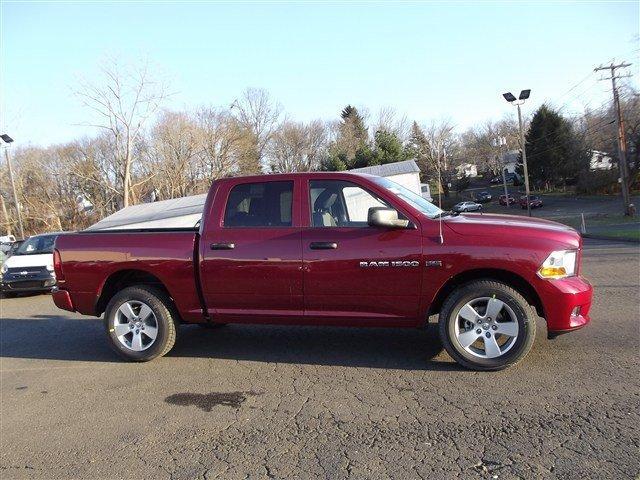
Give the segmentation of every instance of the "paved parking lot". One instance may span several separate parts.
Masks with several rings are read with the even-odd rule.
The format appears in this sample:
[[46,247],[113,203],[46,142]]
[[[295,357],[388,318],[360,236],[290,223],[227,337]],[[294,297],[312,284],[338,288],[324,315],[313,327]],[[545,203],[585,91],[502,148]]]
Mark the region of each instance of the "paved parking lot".
[[171,355],[144,365],[118,362],[106,345],[99,320],[68,314],[56,309],[47,295],[1,300],[0,345],[1,405],[0,478],[371,478],[636,478],[640,472],[639,287],[640,269],[638,245],[591,242],[586,243],[584,271],[597,288],[592,323],[587,329],[548,342],[541,322],[535,346],[522,364],[503,372],[483,373],[460,370],[441,349],[432,331],[419,331],[231,326],[212,331],[185,327]]

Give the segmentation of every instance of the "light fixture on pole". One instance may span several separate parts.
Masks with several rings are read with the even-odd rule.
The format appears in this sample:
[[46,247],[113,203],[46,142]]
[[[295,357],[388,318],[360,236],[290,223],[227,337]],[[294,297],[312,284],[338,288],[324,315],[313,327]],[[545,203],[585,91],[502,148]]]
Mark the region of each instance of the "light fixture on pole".
[[18,222],[20,233],[21,239],[25,239],[21,213],[20,210],[20,205],[18,201],[15,184],[12,167],[11,161],[8,152],[8,146],[14,141],[10,136],[6,134],[2,134],[0,137],[6,145],[4,149],[5,157],[8,165],[10,181],[11,183],[14,202],[17,214]]
[[520,105],[524,104],[525,100],[529,98],[531,90],[529,89],[521,90],[519,97],[517,98],[510,92],[504,93],[503,96],[507,102],[517,106],[519,126],[519,132],[525,180],[525,192],[528,215],[531,216],[529,179],[524,137],[521,110]]

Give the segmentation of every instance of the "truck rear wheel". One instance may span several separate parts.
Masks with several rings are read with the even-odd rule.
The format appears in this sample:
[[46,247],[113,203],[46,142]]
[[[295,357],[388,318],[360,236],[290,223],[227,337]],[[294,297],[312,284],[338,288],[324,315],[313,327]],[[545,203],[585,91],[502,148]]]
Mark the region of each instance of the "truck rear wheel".
[[534,342],[536,325],[536,313],[520,293],[505,284],[490,280],[479,280],[467,284],[452,292],[444,303],[439,316],[439,332],[442,343],[451,357],[464,367],[476,370],[500,370],[516,363],[527,355]]
[[124,358],[131,361],[149,361],[157,357],[162,356],[169,352],[175,343],[177,330],[176,325],[176,315],[171,301],[163,291],[150,286],[143,285],[128,287],[117,293],[109,302],[105,311],[104,323],[110,344],[115,351]]

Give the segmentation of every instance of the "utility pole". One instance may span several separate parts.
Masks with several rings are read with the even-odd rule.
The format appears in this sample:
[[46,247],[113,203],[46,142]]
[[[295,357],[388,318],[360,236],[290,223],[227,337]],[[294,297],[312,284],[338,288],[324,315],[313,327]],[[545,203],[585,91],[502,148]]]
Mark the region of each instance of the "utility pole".
[[10,181],[11,183],[14,202],[17,214],[18,221],[20,233],[20,238],[24,240],[24,232],[20,207],[18,200],[16,188],[10,158],[8,154],[8,147],[5,147],[4,150],[5,156],[8,166]]
[[616,69],[629,67],[633,64],[623,62],[615,65],[612,62],[609,66],[602,65],[594,69],[595,72],[606,70],[610,71],[610,78],[603,78],[599,80],[611,80],[615,113],[615,119],[617,132],[618,146],[618,155],[620,176],[621,190],[624,207],[624,214],[628,216],[632,215],[629,190],[628,171],[628,165],[626,159],[626,136],[624,126],[624,121],[620,106],[619,95],[616,83],[616,79],[630,77],[630,74],[616,76]]

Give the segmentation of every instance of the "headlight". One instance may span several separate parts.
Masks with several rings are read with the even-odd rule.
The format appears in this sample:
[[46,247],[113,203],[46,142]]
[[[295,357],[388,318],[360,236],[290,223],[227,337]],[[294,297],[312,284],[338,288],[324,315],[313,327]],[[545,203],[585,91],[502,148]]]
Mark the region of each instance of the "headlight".
[[55,271],[54,270],[54,266],[52,265],[46,265],[46,269],[51,272]]
[[5,274],[7,272],[8,268],[6,265],[7,264],[2,264],[2,266],[0,268],[0,274]]
[[573,250],[564,250],[560,251],[555,251],[550,254],[538,270],[538,274],[541,278],[556,279],[563,278],[575,275],[576,271],[577,251]]

